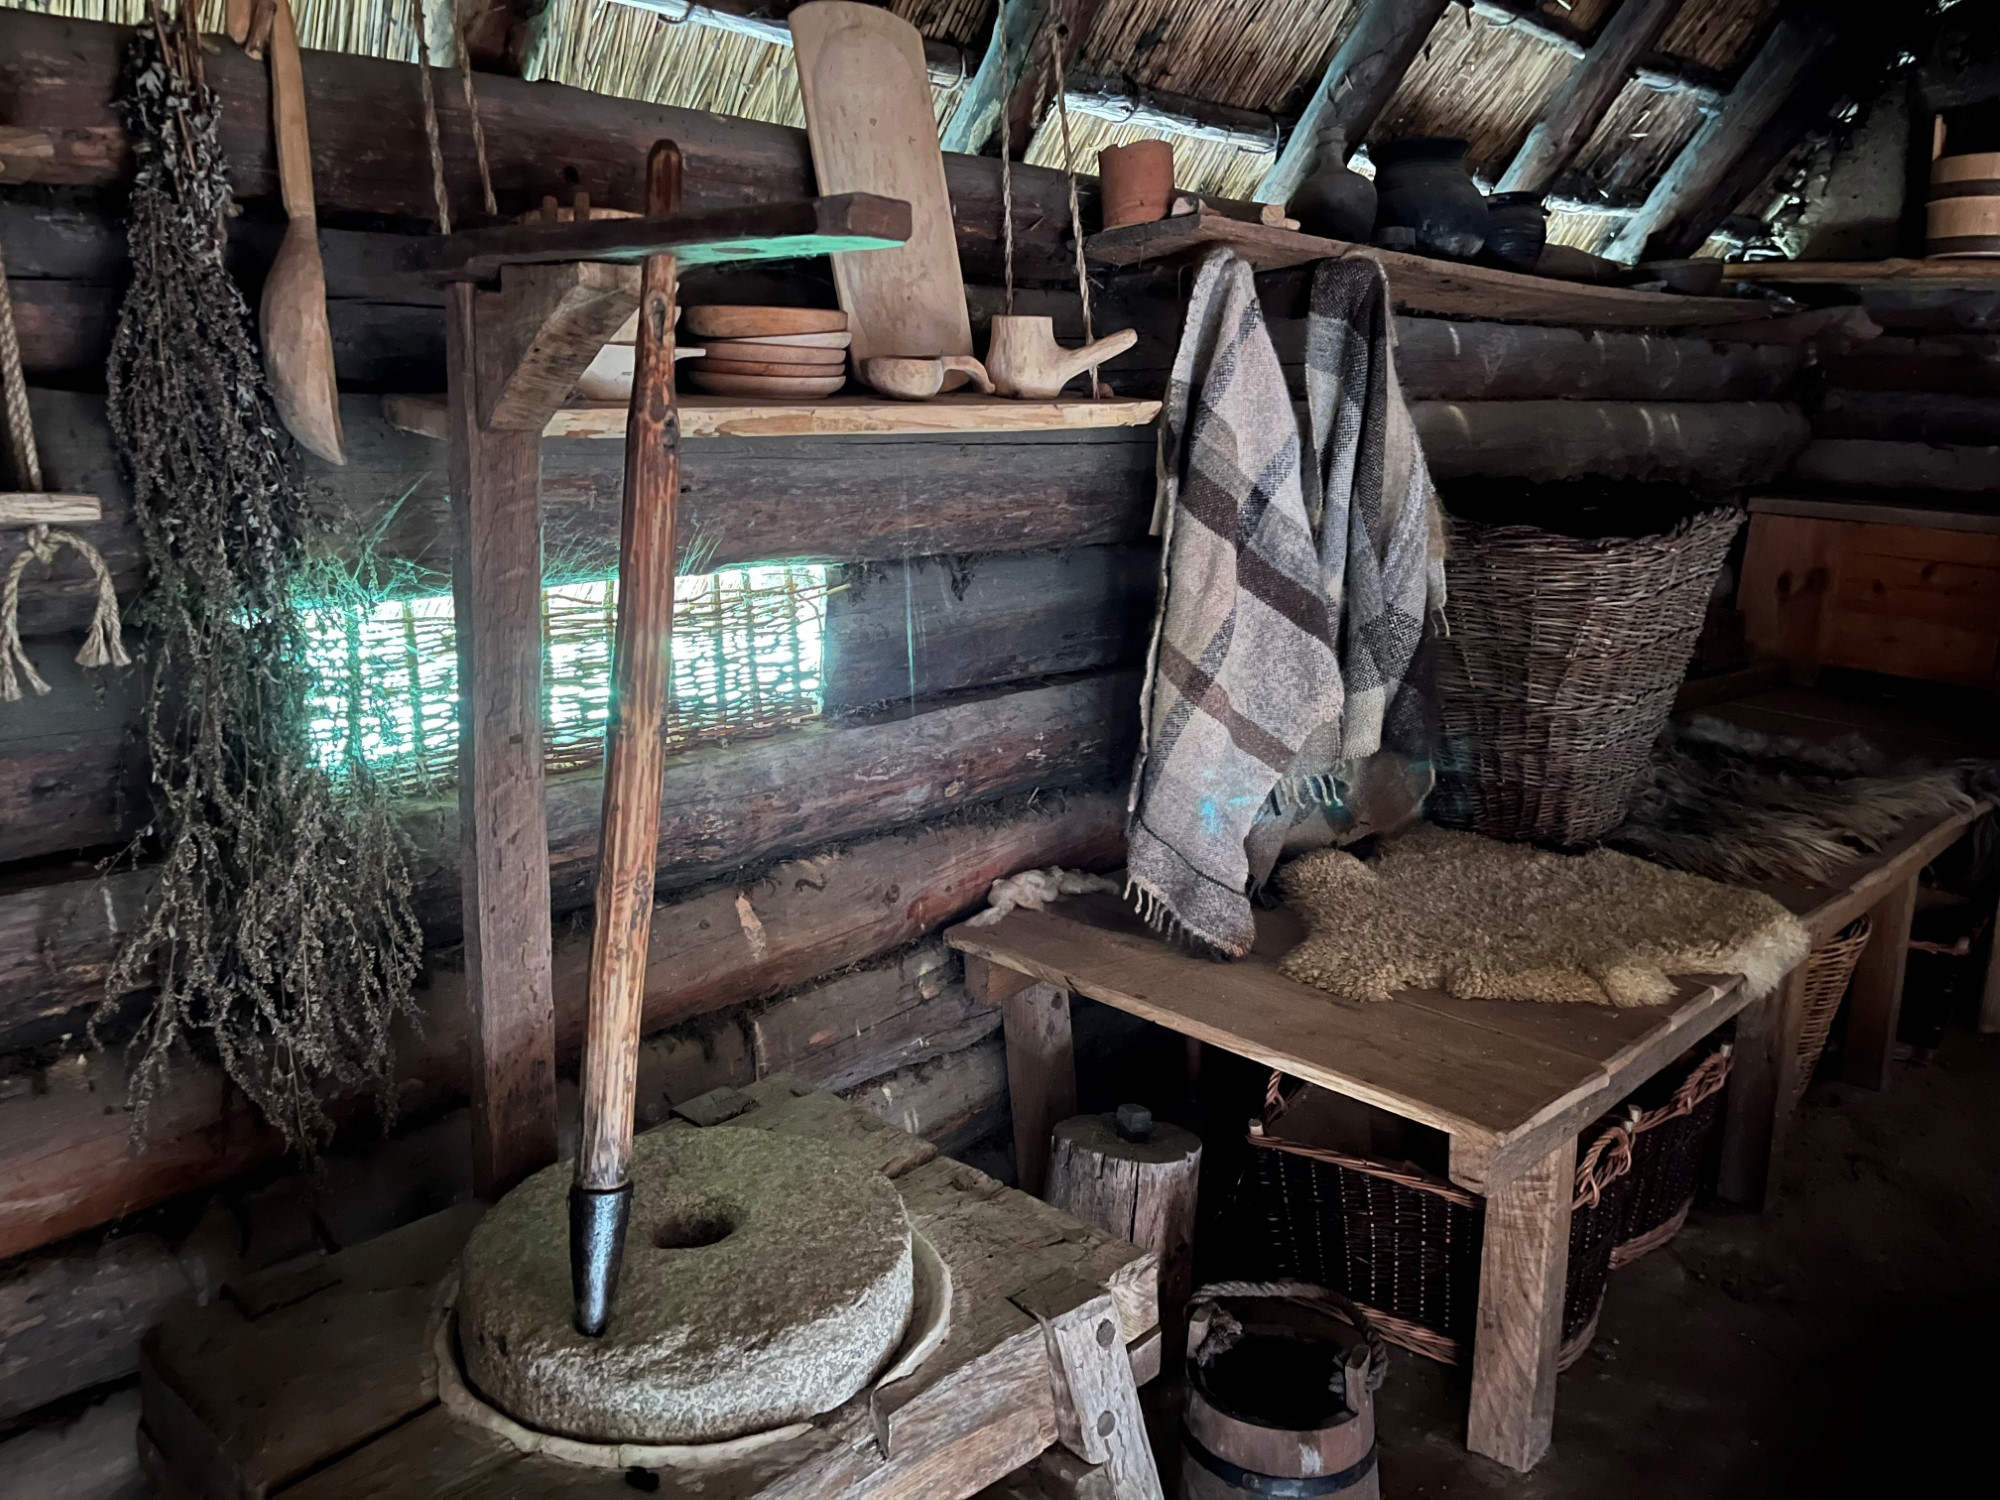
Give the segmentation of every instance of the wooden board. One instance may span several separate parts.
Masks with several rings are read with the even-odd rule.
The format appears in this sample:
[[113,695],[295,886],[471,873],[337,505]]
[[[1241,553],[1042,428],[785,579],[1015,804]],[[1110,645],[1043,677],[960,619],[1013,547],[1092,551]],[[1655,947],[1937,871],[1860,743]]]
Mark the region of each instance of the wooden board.
[[0,527],[63,526],[95,524],[102,519],[102,505],[97,496],[47,493],[0,492]]
[[1924,503],[1911,503],[1887,499],[1867,499],[1823,496],[1767,495],[1750,497],[1747,505],[1753,515],[1775,515],[1849,522],[1861,522],[2000,535],[2000,510],[1969,509],[1948,509]]
[[[1157,419],[1161,404],[1158,400],[1061,398],[1043,401],[951,394],[926,402],[897,401],[878,397],[848,396],[805,402],[749,400],[691,393],[680,399],[683,438],[872,435],[878,436],[1060,431],[1145,426]],[[625,406],[569,406],[556,411],[543,432],[545,439],[624,440]],[[394,428],[440,440],[445,434],[443,402],[435,397],[393,396],[382,398],[383,414]]]
[[868,254],[837,254],[832,258],[840,304],[848,314],[854,367],[874,356],[972,355],[973,345],[931,90],[920,34],[912,24],[887,10],[840,0],[816,0],[790,14],[790,29],[816,176],[822,193],[873,193],[904,200],[912,213],[909,240],[900,248]]
[[1595,326],[1686,327],[1757,321],[1772,315],[1769,303],[1718,297],[1695,297],[1565,282],[1366,247],[1234,219],[1205,208],[1192,214],[1100,232],[1086,241],[1090,258],[1111,265],[1182,261],[1218,245],[1226,245],[1263,271],[1360,253],[1376,260],[1388,273],[1392,299],[1398,308],[1460,316]]
[[1789,284],[1829,284],[1855,287],[1917,285],[1938,289],[1955,288],[1986,290],[2000,289],[2000,261],[1973,259],[1890,259],[1866,262],[1828,261],[1769,261],[1729,263],[1722,268],[1725,279],[1734,282]]

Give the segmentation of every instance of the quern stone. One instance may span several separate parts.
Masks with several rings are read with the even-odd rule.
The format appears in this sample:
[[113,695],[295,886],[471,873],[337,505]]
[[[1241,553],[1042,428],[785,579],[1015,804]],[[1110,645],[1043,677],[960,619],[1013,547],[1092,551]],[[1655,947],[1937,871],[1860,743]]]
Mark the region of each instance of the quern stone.
[[473,1233],[463,1257],[456,1321],[467,1377],[486,1398],[528,1427],[588,1441],[658,1443],[717,1441],[796,1422],[836,1408],[863,1389],[892,1354],[905,1329],[914,1295],[911,1232],[894,1185],[824,1145],[750,1128],[668,1128],[639,1136],[633,1160],[634,1202],[620,1281],[606,1334],[593,1340],[574,1331],[565,1203],[572,1169],[564,1163],[532,1176],[495,1206]]

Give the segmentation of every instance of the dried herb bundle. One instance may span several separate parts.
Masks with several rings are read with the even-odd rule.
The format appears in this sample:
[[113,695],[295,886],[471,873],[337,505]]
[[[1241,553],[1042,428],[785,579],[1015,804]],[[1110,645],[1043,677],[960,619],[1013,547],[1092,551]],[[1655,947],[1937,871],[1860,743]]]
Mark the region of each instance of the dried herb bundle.
[[129,232],[132,272],[108,365],[109,420],[130,480],[148,568],[148,590],[138,607],[147,677],[146,726],[156,813],[131,855],[159,850],[158,881],[145,923],[125,941],[110,978],[113,996],[150,983],[157,995],[132,1043],[138,1131],[178,1043],[212,1048],[231,1077],[299,1152],[315,1152],[332,1134],[325,1092],[388,1083],[393,1017],[408,1008],[422,940],[412,909],[407,852],[384,795],[358,760],[329,775],[309,744],[307,645],[297,609],[314,557],[315,518],[267,398],[246,304],[222,263],[228,184],[217,135],[218,101],[205,85],[193,25],[168,26],[157,13],[132,44],[120,109],[137,159]]

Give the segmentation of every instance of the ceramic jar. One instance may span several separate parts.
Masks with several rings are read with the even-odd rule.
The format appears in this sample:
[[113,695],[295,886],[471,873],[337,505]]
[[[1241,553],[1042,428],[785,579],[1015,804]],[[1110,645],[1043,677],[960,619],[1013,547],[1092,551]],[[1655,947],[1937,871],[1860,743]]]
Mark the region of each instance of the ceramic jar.
[[1103,227],[1107,229],[1158,220],[1168,215],[1174,192],[1173,145],[1168,141],[1147,139],[1102,149],[1098,156]]
[[1418,253],[1466,261],[1479,253],[1488,232],[1487,203],[1470,176],[1464,160],[1469,143],[1461,138],[1418,138],[1370,144],[1370,153],[1376,167],[1377,229],[1406,229],[1412,233]]
[[1484,257],[1503,268],[1532,273],[1546,245],[1546,216],[1542,194],[1535,192],[1506,192],[1487,198],[1488,224],[1484,248]]
[[1297,188],[1286,208],[1287,215],[1298,220],[1302,232],[1330,239],[1367,243],[1373,231],[1377,209],[1376,185],[1346,165],[1347,151],[1345,133],[1337,127],[1326,127],[1315,138],[1315,168]]

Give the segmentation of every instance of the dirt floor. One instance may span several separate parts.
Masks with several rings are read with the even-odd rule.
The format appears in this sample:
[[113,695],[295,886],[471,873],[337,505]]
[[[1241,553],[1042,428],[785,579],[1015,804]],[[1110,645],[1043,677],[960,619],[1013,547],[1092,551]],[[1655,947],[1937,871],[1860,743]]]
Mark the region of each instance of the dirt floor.
[[1779,1192],[1762,1216],[1703,1206],[1673,1243],[1614,1276],[1595,1344],[1560,1381],[1553,1448],[1531,1476],[1517,1475],[1462,1449],[1465,1389],[1462,1374],[1406,1354],[1396,1360],[1379,1403],[1382,1495],[1460,1500],[1732,1500],[1737,1497],[1991,1493],[1971,1476],[1990,1469],[2000,1389],[2000,1039],[1952,1029],[1931,1066],[1900,1066],[1886,1094],[1821,1082],[1809,1094],[1787,1154]]

